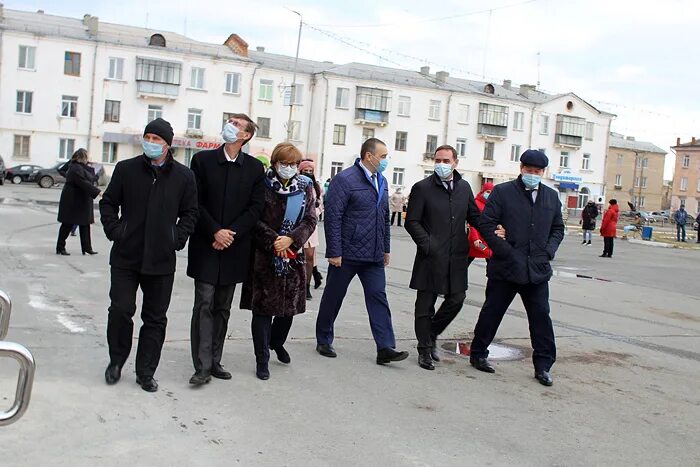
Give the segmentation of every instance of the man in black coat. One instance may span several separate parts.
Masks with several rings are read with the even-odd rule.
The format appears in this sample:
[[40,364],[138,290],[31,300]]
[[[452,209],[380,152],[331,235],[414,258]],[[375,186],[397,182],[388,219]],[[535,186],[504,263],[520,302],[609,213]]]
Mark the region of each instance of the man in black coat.
[[199,152],[192,159],[191,167],[197,182],[200,218],[189,243],[187,275],[194,279],[195,287],[194,305],[191,326],[191,349],[195,372],[189,384],[200,385],[210,381],[211,376],[221,379],[231,379],[231,374],[223,369],[221,360],[235,286],[246,279],[250,267],[251,233],[264,207],[264,168],[262,163],[240,149],[251,140],[257,127],[246,114],[234,114],[225,125],[222,134],[225,144],[217,149]]
[[[447,144],[436,149],[435,156],[435,173],[412,187],[404,226],[418,247],[409,287],[418,291],[415,306],[415,331],[418,342],[419,366],[428,370],[434,370],[433,361],[440,361],[435,348],[435,340],[461,311],[468,286],[467,277],[469,243],[465,228],[467,221],[473,229],[479,225],[479,211],[470,185],[455,170],[458,162],[456,150]],[[444,295],[444,301],[436,313],[435,306],[438,295]]]
[[100,202],[101,221],[107,238],[114,242],[110,255],[111,275],[110,304],[107,331],[110,359],[105,375],[108,384],[115,384],[121,376],[121,370],[131,350],[137,288],[141,288],[143,295],[141,316],[143,324],[140,330],[136,360],[137,383],[146,391],[155,392],[158,387],[153,377],[158,365],[167,325],[166,314],[171,298],[176,262],[175,251],[183,249],[197,222],[197,195],[194,175],[188,168],[174,160],[170,150],[174,134],[169,123],[159,118],[146,125],[143,138],[144,154],[120,162],[116,165],[110,182]]
[[[470,363],[479,370],[491,373],[495,371],[487,361],[488,347],[493,340],[504,315],[516,294],[520,295],[527,313],[533,352],[534,375],[542,385],[552,386],[552,379],[549,372],[556,358],[555,338],[550,317],[548,282],[552,275],[551,262],[565,234],[560,201],[556,191],[540,183],[541,178],[548,163],[547,155],[537,150],[526,150],[521,157],[521,175],[515,180],[497,185],[492,192],[481,218],[480,232],[493,251],[493,256],[487,266],[486,298],[476,325],[470,353]],[[499,223],[507,232],[505,240],[500,239],[492,232]]]

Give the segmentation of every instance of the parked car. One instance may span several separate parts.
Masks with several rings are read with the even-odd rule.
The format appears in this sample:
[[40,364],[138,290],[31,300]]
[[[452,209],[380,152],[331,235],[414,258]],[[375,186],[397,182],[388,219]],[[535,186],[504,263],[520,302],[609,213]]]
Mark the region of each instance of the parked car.
[[[56,184],[65,182],[65,177],[60,173],[62,168],[70,162],[62,162],[50,168],[42,169],[38,171],[35,179],[39,186],[43,188],[50,188]],[[94,168],[99,181],[104,180],[105,176],[104,168],[101,164],[91,163],[89,165]]]
[[6,173],[6,169],[4,161],[1,155],[0,158],[0,185],[3,185],[5,180]]
[[32,182],[36,180],[36,175],[43,167],[36,165],[24,164],[22,165],[18,165],[7,169],[5,178],[10,181],[14,184],[19,184],[23,182]]
[[669,220],[669,216],[668,211],[652,211],[650,215],[654,220],[656,222],[668,222]]

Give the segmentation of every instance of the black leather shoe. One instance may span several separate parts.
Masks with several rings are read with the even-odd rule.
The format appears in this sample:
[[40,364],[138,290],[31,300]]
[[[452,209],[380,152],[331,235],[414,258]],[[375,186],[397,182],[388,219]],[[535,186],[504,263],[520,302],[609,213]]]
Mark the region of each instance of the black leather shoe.
[[211,375],[215,378],[225,380],[229,380],[232,378],[232,374],[224,369],[221,365],[222,364],[214,364],[211,370]]
[[418,363],[421,368],[428,370],[434,370],[435,368],[433,362],[433,360],[428,352],[424,354],[419,354],[418,359]]
[[283,346],[271,349],[275,352],[278,360],[283,363],[287,364],[291,363],[291,358],[289,354]]
[[337,355],[332,345],[328,344],[318,344],[316,348],[317,352],[323,356],[331,358],[333,358],[337,357]]
[[470,364],[475,368],[480,371],[491,373],[495,373],[495,369],[490,365],[486,357],[476,358],[470,358]]
[[83,251],[82,254],[84,255],[88,254],[86,255],[95,255],[99,253],[91,250],[88,251]]
[[70,256],[70,253],[69,253],[64,249],[61,250],[57,249],[56,252],[57,255]]
[[203,370],[197,370],[189,380],[189,384],[197,386],[205,384],[211,382],[211,372]]
[[437,350],[434,346],[431,350],[430,355],[433,361],[438,362],[440,361],[440,358]]
[[547,386],[552,386],[553,384],[553,380],[549,372],[545,371],[536,371],[535,376],[535,377],[542,385]]
[[107,384],[111,385],[116,384],[119,380],[121,376],[121,369],[119,365],[110,363],[105,371],[105,379]]
[[310,284],[307,284],[306,289],[306,299],[307,301],[312,299],[313,298],[310,291]]
[[318,289],[321,285],[323,281],[323,277],[321,273],[318,271],[317,267],[313,267],[312,275],[314,280],[314,289]]
[[158,385],[154,378],[150,376],[142,376],[144,377],[136,376],[136,383],[140,385],[143,390],[149,392],[156,392],[158,389]]
[[271,377],[270,376],[268,365],[267,363],[257,363],[256,370],[256,376],[261,380],[267,380]]
[[392,348],[385,348],[378,351],[376,360],[377,364],[381,365],[386,364],[392,362],[396,362],[404,360],[410,355],[407,351],[397,351]]
[[605,258],[610,257],[606,254],[601,254],[599,257]]

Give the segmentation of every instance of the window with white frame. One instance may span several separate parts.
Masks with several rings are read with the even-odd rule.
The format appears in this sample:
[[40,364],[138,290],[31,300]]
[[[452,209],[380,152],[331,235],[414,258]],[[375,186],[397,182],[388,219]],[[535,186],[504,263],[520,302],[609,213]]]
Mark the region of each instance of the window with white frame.
[[290,123],[291,123],[290,137],[290,140],[295,141],[300,141],[301,139],[301,121],[292,120]]
[[682,163],[682,167],[685,168],[689,168],[690,164],[690,156],[688,155],[684,155],[683,158]]
[[434,120],[438,120],[440,119],[440,115],[441,101],[437,100],[430,100],[429,103],[429,119]]
[[372,128],[363,128],[362,131],[362,140],[363,142],[367,140],[367,139],[374,138],[375,136],[375,130]]
[[81,53],[66,51],[64,54],[64,74],[74,76],[80,76],[81,58]]
[[680,191],[687,191],[688,184],[688,180],[687,177],[681,177],[680,182]]
[[642,178],[641,176],[641,188],[647,188],[647,177],[643,176]]
[[190,83],[190,88],[195,89],[200,89],[198,90],[204,89],[204,82],[205,68],[193,67],[191,68]]
[[398,151],[406,151],[407,149],[407,132],[402,131],[398,131],[396,132],[395,143],[395,150]]
[[457,122],[463,124],[467,124],[469,121],[469,114],[470,106],[466,104],[458,104],[457,111]]
[[411,98],[408,96],[399,96],[398,101],[398,115],[401,116],[406,116],[406,117],[410,116],[411,104]]
[[75,118],[77,115],[77,110],[78,96],[72,96],[62,95],[61,117]]
[[634,178],[634,186],[635,188],[639,188],[640,186],[640,177],[636,176]]
[[642,161],[642,167],[644,168],[648,168],[649,159],[645,157]]
[[20,113],[31,114],[32,112],[32,108],[33,92],[29,91],[17,91],[16,112]]
[[149,123],[154,120],[158,118],[162,118],[163,112],[163,106],[161,105],[148,105],[148,108],[147,123]]
[[227,72],[225,75],[225,92],[232,94],[240,94],[240,89],[241,73]]
[[273,97],[273,80],[261,79],[259,82],[259,94],[258,99],[265,101],[272,101]]
[[426,144],[426,154],[433,155],[434,155],[435,151],[436,151],[438,138],[437,135],[427,135]]
[[549,134],[549,116],[544,114],[540,116],[540,134],[545,135]]
[[520,158],[521,149],[521,145],[512,145],[511,148],[510,161],[513,162],[518,162]]
[[582,187],[579,192],[578,194],[578,198],[577,209],[581,209],[585,207],[589,199],[590,194],[590,190],[586,187]]
[[632,202],[635,206],[637,208],[644,208],[645,206],[645,196],[640,196],[642,197],[637,196],[633,196],[632,198]]
[[257,123],[258,129],[256,133],[256,137],[261,138],[270,138],[271,119],[266,117],[257,117]]
[[289,107],[292,103],[292,94],[294,94],[293,104],[296,106],[302,105],[303,101],[303,84],[298,84],[298,83],[293,86],[295,88],[293,93],[292,86],[285,87],[284,100],[284,105]]
[[202,113],[202,109],[196,109],[191,108],[188,109],[188,113],[187,130],[201,130]]
[[332,162],[331,165],[331,169],[330,176],[331,180],[334,177],[343,170],[344,164],[343,162]]
[[345,145],[346,139],[346,125],[334,124],[333,141],[333,145]]
[[462,157],[462,158],[466,157],[467,145],[467,139],[465,138],[457,138],[456,140],[456,144],[455,148],[458,157]]
[[522,131],[524,127],[524,112],[520,112],[516,111],[515,113],[514,111],[513,126],[513,130]]
[[392,180],[392,184],[395,185],[403,186],[404,184],[404,175],[405,169],[403,168],[395,168],[393,169]]
[[113,80],[123,80],[124,58],[116,57],[109,57],[108,66],[108,79]]
[[485,142],[484,147],[484,153],[483,160],[488,161],[494,161],[495,143],[493,142]]
[[594,122],[586,122],[585,137],[586,140],[593,140],[593,139],[595,124]]
[[569,153],[565,151],[561,151],[560,156],[559,167],[564,168],[568,168],[569,166]]
[[118,155],[118,143],[103,142],[102,162],[111,164],[116,163]]
[[14,142],[13,157],[16,159],[29,159],[30,143],[30,136],[26,135],[14,135]]
[[59,138],[59,153],[58,158],[63,160],[71,158],[75,150],[75,139],[63,138]]
[[105,100],[104,121],[107,122],[119,122],[120,116],[120,101],[110,100]]
[[19,53],[18,68],[26,70],[35,70],[35,63],[36,47],[20,45],[19,48]]
[[349,109],[349,88],[340,88],[340,87],[336,89],[336,102],[335,107],[341,109]]
[[583,170],[589,170],[590,166],[591,154],[587,153],[584,153],[582,157],[582,161],[581,168]]
[[617,187],[621,187],[622,185],[622,175],[620,174],[616,174],[615,179],[615,186]]

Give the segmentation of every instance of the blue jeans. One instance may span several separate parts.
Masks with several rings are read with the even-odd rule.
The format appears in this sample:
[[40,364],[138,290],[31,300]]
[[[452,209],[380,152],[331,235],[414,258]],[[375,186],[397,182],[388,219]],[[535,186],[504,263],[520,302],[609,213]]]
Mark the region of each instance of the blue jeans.
[[584,229],[583,232],[583,241],[586,242],[591,242],[592,240],[592,236],[593,230],[588,230]]
[[685,225],[677,224],[677,241],[685,241],[686,239],[686,234]]

